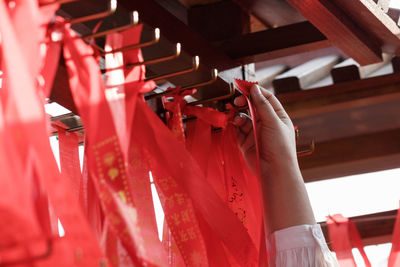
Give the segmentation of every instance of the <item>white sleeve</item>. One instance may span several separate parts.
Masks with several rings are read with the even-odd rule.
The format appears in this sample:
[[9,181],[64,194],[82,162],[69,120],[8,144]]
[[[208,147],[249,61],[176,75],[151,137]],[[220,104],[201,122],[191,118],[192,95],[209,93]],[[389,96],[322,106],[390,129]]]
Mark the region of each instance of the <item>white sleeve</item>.
[[278,267],[339,267],[336,259],[330,251],[327,245],[319,224],[314,225],[302,225],[291,227],[277,231],[267,238],[267,248],[269,256],[269,266]]

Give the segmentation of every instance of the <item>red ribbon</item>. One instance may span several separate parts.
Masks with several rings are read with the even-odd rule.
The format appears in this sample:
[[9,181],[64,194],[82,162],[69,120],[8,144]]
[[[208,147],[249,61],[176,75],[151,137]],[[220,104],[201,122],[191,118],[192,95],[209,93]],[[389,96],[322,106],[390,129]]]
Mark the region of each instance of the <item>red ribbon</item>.
[[[165,181],[172,186],[176,185],[170,180],[162,180],[162,178],[171,177],[176,180],[176,184],[182,187],[191,199],[196,210],[206,221],[214,233],[222,242],[240,264],[245,265],[256,264],[251,261],[256,250],[246,230],[238,219],[222,201],[206,181],[202,171],[184,146],[165,126],[143,101],[139,101],[135,117],[138,121],[137,123],[144,126],[140,131],[135,131],[136,136],[135,140],[140,140],[141,144],[147,148],[153,159],[151,169],[160,172],[162,175],[155,175],[155,181],[160,188]],[[196,251],[197,254],[202,251]]]
[[[64,53],[68,70],[70,74],[70,84],[74,99],[83,120],[88,138],[88,165],[103,206],[106,217],[112,231],[122,243],[132,262],[136,265],[146,265],[151,266],[162,265],[164,256],[159,240],[154,240],[155,230],[150,220],[154,220],[154,216],[142,216],[142,210],[151,210],[145,207],[151,206],[151,199],[145,199],[139,193],[149,196],[150,188],[145,185],[149,183],[147,167],[130,160],[137,160],[133,146],[129,146],[129,164],[125,163],[126,159],[116,132],[111,112],[105,97],[100,73],[96,62],[92,56],[93,52],[82,40],[76,38],[66,29]],[[137,192],[143,188],[148,192]],[[140,183],[144,183],[145,187],[139,187]],[[135,179],[127,179],[127,177],[135,177]],[[117,254],[110,257],[118,257]]]
[[364,262],[367,267],[372,267],[365,252],[363,244],[357,229],[355,223],[344,217],[340,213],[332,216],[327,217],[328,231],[330,239],[332,244],[332,248],[335,253],[341,267],[357,267],[352,253],[353,244],[358,249],[360,253],[363,258]]
[[[33,55],[26,56],[19,45],[21,41],[16,36],[17,31],[11,23],[5,3],[1,1],[0,6],[0,30],[2,37],[2,65],[5,77],[2,91],[7,93],[2,94],[2,104],[6,116],[4,120],[7,124],[7,131],[13,132],[13,138],[9,140],[14,146],[20,166],[13,166],[25,172],[22,176],[28,182],[33,181],[36,174],[40,182],[46,189],[55,212],[62,222],[67,234],[63,239],[52,239],[52,251],[45,263],[55,266],[56,261],[69,265],[85,266],[98,265],[103,259],[103,255],[82,214],[77,199],[72,196],[69,182],[61,178],[49,144],[47,133],[47,117],[44,112],[42,98],[37,93],[35,76],[38,72],[35,62],[32,62]],[[36,27],[38,21],[27,21],[25,30],[27,35],[35,34],[36,30],[29,31],[30,27]],[[17,6],[28,8],[35,8],[35,4],[30,3],[25,6],[21,4],[28,1],[18,1]],[[36,234],[36,227],[34,222],[26,228]],[[35,42],[33,38],[23,44]],[[33,54],[39,51],[27,49]],[[23,211],[29,215],[29,210]],[[83,253],[85,257],[78,257]],[[31,17],[27,16],[24,20]],[[28,232],[27,237],[31,236]],[[28,62],[23,59],[27,58]]]
[[390,254],[388,263],[388,267],[392,267],[399,266],[400,264],[400,213],[398,210],[392,237],[392,246]]

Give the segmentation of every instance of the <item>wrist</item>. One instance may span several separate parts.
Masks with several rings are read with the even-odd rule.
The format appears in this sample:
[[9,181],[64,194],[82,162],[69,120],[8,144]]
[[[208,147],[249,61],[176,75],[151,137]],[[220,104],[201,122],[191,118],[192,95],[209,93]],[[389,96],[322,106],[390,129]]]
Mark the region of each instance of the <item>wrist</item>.
[[261,181],[271,185],[280,184],[288,182],[298,181],[303,183],[303,179],[298,163],[297,158],[293,158],[295,159],[288,160],[284,162],[282,161],[273,164],[269,163],[261,162],[260,166],[261,170]]

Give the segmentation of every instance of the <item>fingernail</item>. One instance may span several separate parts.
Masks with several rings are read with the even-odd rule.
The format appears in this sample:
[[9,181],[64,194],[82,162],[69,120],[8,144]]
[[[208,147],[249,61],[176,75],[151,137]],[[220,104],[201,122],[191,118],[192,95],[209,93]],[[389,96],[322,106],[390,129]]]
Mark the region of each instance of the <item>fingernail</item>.
[[256,84],[254,84],[251,89],[251,94],[254,96],[261,95],[260,87]]

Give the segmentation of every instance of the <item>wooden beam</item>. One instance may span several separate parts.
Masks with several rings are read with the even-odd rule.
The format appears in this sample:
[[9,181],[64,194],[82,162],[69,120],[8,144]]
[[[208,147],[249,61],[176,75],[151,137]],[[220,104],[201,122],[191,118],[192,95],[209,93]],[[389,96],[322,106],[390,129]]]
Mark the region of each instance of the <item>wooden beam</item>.
[[[315,26],[335,45],[342,49],[347,55],[355,59],[360,65],[366,65],[376,63],[381,61],[381,55],[382,51],[380,45],[364,31],[354,22],[335,4],[328,0],[313,0],[309,1],[299,0],[287,0],[287,2],[295,8]],[[350,1],[354,3],[359,1]]]
[[[365,246],[370,245],[375,245],[384,243],[391,242],[391,236],[393,232],[395,221],[397,214],[397,210],[392,210],[388,211],[376,213],[359,216],[351,217],[349,219],[355,223]],[[331,243],[329,239],[328,228],[326,222],[319,223],[320,224],[328,245],[331,249]]]
[[385,65],[391,61],[392,56],[388,54],[384,53],[383,56],[383,61],[379,63],[372,64],[364,66],[360,66],[357,62],[350,58],[334,66],[331,72],[332,77],[334,82],[337,83],[348,81],[363,79],[367,77],[372,73]]
[[314,59],[308,62],[289,70],[288,71],[277,76],[273,82],[274,89],[277,94],[282,93],[301,90],[323,78],[329,75],[332,68],[339,61],[339,57],[335,55],[331,55]]
[[386,13],[389,11],[389,7],[390,3],[391,0],[378,0],[378,2],[377,3],[380,8]]
[[337,139],[362,135],[391,130],[400,128],[400,116],[396,116],[400,113],[400,100],[394,100],[392,101],[384,102],[361,107],[340,110],[333,112],[323,113],[306,117],[292,119],[293,123],[298,126],[300,135],[298,140],[299,144],[304,145],[310,143],[313,139],[319,142],[325,142]]
[[387,13],[388,16],[396,23],[400,22],[399,21],[400,14],[400,10],[399,9],[389,8],[388,12]]
[[160,28],[161,34],[172,43],[180,42],[182,44],[183,50],[192,56],[198,55],[203,63],[210,68],[217,68],[221,70],[230,68],[236,64],[226,55],[217,49],[197,33],[186,25],[172,14],[165,9],[154,0],[148,0],[144,1],[138,0],[119,0],[120,5],[130,11],[137,10],[141,19],[141,20],[151,27],[156,28],[156,27]]
[[275,28],[292,24],[305,21],[306,19],[301,15],[292,7],[284,1],[280,0],[267,0],[269,1],[261,0],[232,0],[240,5],[243,9],[252,14],[262,22],[271,28]]
[[302,22],[291,25],[248,34],[222,42],[217,46],[222,50],[230,57],[237,62],[242,64],[246,64],[274,59],[297,54],[307,52],[332,46],[325,36],[318,31],[313,25],[308,22]]
[[341,7],[347,15],[351,17],[363,31],[377,39],[384,52],[395,54],[400,47],[400,38],[399,40],[400,29],[392,19],[382,10],[381,6],[377,5],[373,0],[359,0],[355,1],[341,0],[332,0],[336,5]]
[[370,78],[349,82],[342,83],[310,90],[287,93],[278,95],[278,97],[289,114],[291,118],[300,118],[330,112],[375,104],[393,100],[400,99],[400,73],[393,74]]
[[278,65],[276,65],[257,69],[255,75],[256,73],[256,79],[261,87],[268,88],[272,87],[272,83],[275,78],[276,77],[282,73],[287,70],[287,66],[282,64]]
[[255,63],[256,69],[259,69],[267,67],[276,65],[283,64],[291,68],[295,67],[308,61],[320,57],[330,55],[338,55],[345,60],[348,56],[343,53],[339,48],[334,46],[326,48],[310,51],[305,52],[297,54],[286,56],[266,61],[257,62]]
[[378,171],[400,167],[400,129],[396,129],[386,131],[357,136],[348,137],[319,143],[316,139],[316,148],[314,153],[310,156],[299,158],[299,164],[305,181],[308,182],[334,178],[358,174]]
[[244,12],[235,2],[225,0],[214,3],[193,6],[188,9],[187,18],[188,16],[188,26],[198,32],[202,37],[211,42],[227,40],[250,32],[250,18],[249,13]]

